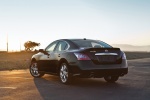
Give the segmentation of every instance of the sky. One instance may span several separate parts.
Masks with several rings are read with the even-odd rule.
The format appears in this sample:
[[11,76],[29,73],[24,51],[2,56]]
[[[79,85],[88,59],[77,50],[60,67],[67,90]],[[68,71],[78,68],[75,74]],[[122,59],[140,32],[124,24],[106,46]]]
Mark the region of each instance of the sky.
[[0,50],[6,50],[6,45],[7,37],[8,35],[9,50],[12,51],[20,50],[20,46],[23,51],[24,47],[23,44],[27,41],[32,41],[41,43],[40,48],[44,48],[53,41],[58,39],[75,38],[83,38],[101,40],[109,44],[127,44],[140,46],[143,45],[150,45],[150,0],[0,0]]

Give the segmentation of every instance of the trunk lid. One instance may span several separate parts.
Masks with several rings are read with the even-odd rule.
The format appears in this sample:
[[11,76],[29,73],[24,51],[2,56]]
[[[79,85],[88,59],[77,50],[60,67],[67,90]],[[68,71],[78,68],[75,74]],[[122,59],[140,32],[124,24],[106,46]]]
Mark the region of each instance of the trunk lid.
[[91,60],[92,60],[94,64],[120,64],[122,61],[120,48],[87,48],[86,50],[85,48],[83,52],[88,55]]

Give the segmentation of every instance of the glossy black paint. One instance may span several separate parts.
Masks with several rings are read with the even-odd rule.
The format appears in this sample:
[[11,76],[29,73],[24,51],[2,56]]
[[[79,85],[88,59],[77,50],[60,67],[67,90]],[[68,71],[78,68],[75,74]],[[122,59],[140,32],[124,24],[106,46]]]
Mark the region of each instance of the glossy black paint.
[[[75,76],[87,77],[91,77],[92,74],[94,77],[101,77],[105,76],[109,74],[110,75],[112,74],[120,76],[128,73],[128,68],[121,68],[122,60],[122,51],[118,48],[112,48],[114,47],[106,48],[81,48],[76,44],[71,39],[60,39],[62,40],[58,40],[51,43],[50,45],[54,43],[57,43],[53,51],[49,52],[47,50],[48,47],[42,51],[39,52],[42,52],[45,56],[46,54],[47,58],[52,58],[49,60],[38,60],[38,67],[39,71],[41,71],[47,73],[52,73],[59,74],[59,72],[60,64],[64,62],[68,64],[70,72]],[[114,62],[100,62],[99,59],[101,59],[97,56],[95,56],[95,51],[99,53],[103,53],[106,51],[104,50],[108,50],[111,53],[116,53],[118,54],[115,59],[117,60]],[[78,61],[74,53],[82,53],[87,55],[91,60],[89,61]],[[66,42],[69,47],[67,50],[58,51],[57,48],[57,47],[60,42]],[[106,68],[106,69],[104,68],[105,66]],[[79,40],[81,40],[80,38]]]

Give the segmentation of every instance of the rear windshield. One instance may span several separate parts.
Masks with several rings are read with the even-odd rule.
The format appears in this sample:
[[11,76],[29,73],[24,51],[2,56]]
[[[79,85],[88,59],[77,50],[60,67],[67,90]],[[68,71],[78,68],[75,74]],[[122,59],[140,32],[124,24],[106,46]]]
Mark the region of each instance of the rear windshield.
[[73,42],[81,48],[83,47],[84,48],[92,48],[90,47],[95,48],[112,48],[112,46],[111,46],[106,43],[101,41],[87,40],[73,40]]

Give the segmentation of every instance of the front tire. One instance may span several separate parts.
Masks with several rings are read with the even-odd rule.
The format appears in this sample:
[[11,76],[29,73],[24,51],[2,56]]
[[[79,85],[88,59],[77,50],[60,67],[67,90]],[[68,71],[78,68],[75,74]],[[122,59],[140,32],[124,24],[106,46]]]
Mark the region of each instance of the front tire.
[[31,64],[29,68],[30,72],[31,75],[36,78],[39,78],[45,75],[44,74],[43,72],[39,72],[38,68],[37,63],[38,62],[35,61],[31,62]]
[[67,64],[66,63],[62,63],[60,66],[59,74],[60,78],[60,81],[64,84],[69,84],[72,80],[72,74],[71,74]]
[[119,78],[119,76],[106,76],[104,77],[105,81],[106,81],[110,83],[112,83],[116,82]]

